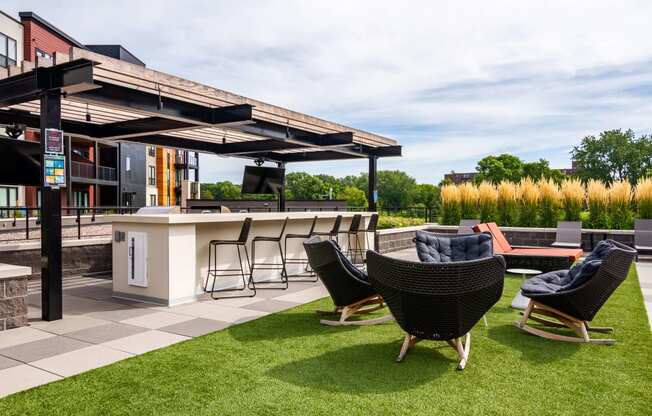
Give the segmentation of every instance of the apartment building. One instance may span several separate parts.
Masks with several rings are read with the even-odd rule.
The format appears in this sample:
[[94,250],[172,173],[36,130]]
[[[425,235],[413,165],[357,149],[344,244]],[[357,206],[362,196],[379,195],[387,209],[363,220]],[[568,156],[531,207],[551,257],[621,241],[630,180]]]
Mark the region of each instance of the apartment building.
[[[23,27],[21,22],[6,14],[0,11],[0,68],[7,68],[23,61]],[[0,207],[4,207],[24,205],[25,201],[24,196],[24,187],[16,186],[2,185],[0,181]],[[4,127],[0,131],[0,137],[6,137]]]
[[[67,188],[62,194],[62,206],[67,207],[174,205],[185,205],[185,199],[199,196],[199,187],[190,180],[198,181],[198,155],[184,150],[160,149],[161,154],[170,155],[163,158],[157,158],[158,149],[140,144],[96,140],[90,137],[64,135],[64,139],[67,167]],[[19,12],[19,20],[0,12],[0,67],[20,66],[23,60],[38,65],[48,65],[56,52],[69,53],[71,47],[85,48],[112,58],[144,66],[143,62],[121,45],[84,45],[33,12]],[[40,206],[40,193],[38,187],[0,186],[0,206]],[[77,109],[88,122],[103,122],[89,107]],[[21,139],[40,142],[39,130],[26,129]],[[172,178],[166,182],[158,178],[159,172]]]

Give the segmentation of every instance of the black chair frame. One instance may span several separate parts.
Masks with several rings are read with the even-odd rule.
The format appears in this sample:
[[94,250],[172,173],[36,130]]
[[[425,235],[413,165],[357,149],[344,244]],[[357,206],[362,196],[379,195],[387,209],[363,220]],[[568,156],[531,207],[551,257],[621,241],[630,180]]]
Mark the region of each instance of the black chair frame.
[[[281,241],[285,231],[289,218],[286,217],[281,228],[280,234],[277,236],[257,236],[252,239],[251,244],[252,257],[251,257],[250,280],[250,287],[257,285],[259,290],[274,289],[286,290],[288,287],[288,280],[285,255],[281,245]],[[276,244],[280,253],[281,263],[262,263],[256,262],[256,245],[261,243]],[[281,272],[280,280],[272,280],[255,282],[254,275],[254,270],[280,270]],[[280,282],[281,286],[267,287],[263,287],[269,285],[278,285]]]
[[[235,240],[211,240],[209,243],[209,254],[207,275],[204,287],[204,291],[210,293],[212,299],[216,300],[226,298],[253,297],[257,294],[255,286],[251,279],[251,266],[246,245],[252,222],[252,218],[245,218],[239,237]],[[218,268],[218,246],[235,246],[237,251],[239,268],[223,269]],[[215,289],[217,278],[226,277],[234,277],[237,276],[242,276],[243,288]],[[230,296],[216,296],[215,293],[227,293],[239,291],[243,291],[250,288],[250,294]],[[246,272],[243,266],[241,248],[244,249],[244,253],[247,266],[249,273]],[[212,283],[211,290],[208,290],[209,280],[212,276]]]
[[318,217],[314,216],[309,230],[307,234],[285,234],[284,244],[285,262],[286,266],[289,264],[299,264],[305,266],[304,273],[293,274],[291,275],[286,275],[289,281],[296,282],[307,282],[314,283],[318,281],[318,278],[311,268],[307,257],[289,258],[287,257],[288,249],[287,251],[288,240],[297,239],[306,240],[313,236]]

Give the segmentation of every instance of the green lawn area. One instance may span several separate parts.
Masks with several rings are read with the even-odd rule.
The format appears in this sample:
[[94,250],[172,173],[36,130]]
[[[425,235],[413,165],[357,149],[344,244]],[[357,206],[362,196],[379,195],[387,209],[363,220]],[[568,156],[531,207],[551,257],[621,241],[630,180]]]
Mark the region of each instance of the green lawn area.
[[489,329],[479,323],[473,331],[470,360],[465,371],[456,371],[456,353],[444,343],[422,342],[410,351],[402,364],[393,362],[402,342],[401,330],[393,323],[373,327],[337,328],[320,326],[313,310],[329,306],[330,300],[326,299],[195,339],[9,397],[0,401],[0,415],[59,415],[86,414],[107,415],[188,414],[241,415],[298,414],[350,415],[395,414],[490,414],[502,415],[583,414],[618,415],[649,414],[652,401],[652,340],[635,271],[629,277],[596,317],[595,325],[615,326],[618,343],[613,346],[568,344],[546,340],[526,334],[511,325],[517,314],[508,307],[521,279],[508,275],[503,298],[488,314]]

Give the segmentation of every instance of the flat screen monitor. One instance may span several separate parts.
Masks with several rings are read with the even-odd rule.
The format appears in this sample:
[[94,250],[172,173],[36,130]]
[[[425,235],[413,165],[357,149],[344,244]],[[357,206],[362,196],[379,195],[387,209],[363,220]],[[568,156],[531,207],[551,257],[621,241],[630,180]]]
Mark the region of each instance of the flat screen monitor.
[[245,168],[241,193],[260,194],[279,194],[283,184],[285,169],[281,168],[266,167],[260,166],[246,166]]

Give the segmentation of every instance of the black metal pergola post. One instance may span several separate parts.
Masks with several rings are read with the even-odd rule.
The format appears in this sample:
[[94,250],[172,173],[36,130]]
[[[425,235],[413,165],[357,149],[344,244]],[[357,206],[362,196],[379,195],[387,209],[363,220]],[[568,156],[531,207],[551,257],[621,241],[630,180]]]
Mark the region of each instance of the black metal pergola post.
[[377,197],[378,199],[377,190],[377,164],[378,156],[371,156],[367,159],[369,160],[368,183],[368,211],[374,212],[377,211]]
[[61,223],[61,189],[45,187],[45,164],[44,157],[46,150],[46,129],[61,129],[61,93],[59,89],[44,91],[40,98],[41,170],[41,267],[42,293],[42,319],[46,321],[62,319],[62,258]]
[[[283,173],[282,184],[279,192],[278,199],[278,212],[285,212],[286,210],[285,184],[285,173]],[[285,168],[285,163],[281,162],[277,163],[278,168]]]

